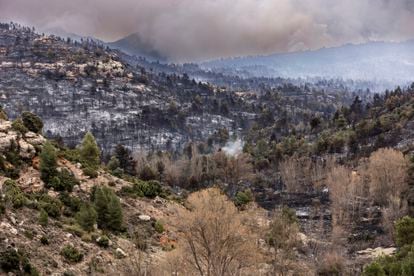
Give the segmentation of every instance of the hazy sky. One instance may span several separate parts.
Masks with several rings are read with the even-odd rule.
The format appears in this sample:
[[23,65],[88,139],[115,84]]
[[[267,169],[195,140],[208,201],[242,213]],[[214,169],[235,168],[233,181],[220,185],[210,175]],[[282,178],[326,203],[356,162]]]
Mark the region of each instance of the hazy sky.
[[340,45],[346,43],[358,43],[373,40],[398,41],[414,38],[414,0],[0,0],[0,21],[15,21],[36,27],[41,30],[60,28],[77,34],[94,36],[109,42],[132,33],[138,33],[144,41],[152,45],[155,49],[176,60],[197,60],[233,56],[263,54],[311,49]]

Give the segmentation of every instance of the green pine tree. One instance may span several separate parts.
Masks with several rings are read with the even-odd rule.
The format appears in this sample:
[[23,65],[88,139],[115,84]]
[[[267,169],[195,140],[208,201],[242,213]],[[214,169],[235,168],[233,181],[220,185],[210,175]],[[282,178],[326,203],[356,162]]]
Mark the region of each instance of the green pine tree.
[[51,143],[50,142],[46,142],[40,155],[40,168],[41,178],[46,184],[48,186],[52,179],[57,176],[57,157],[55,149]]
[[95,208],[97,212],[97,219],[98,227],[102,229],[114,230],[117,231],[121,229],[122,225],[122,209],[121,204],[119,199],[111,189],[107,187],[97,187],[93,195]]
[[100,150],[92,133],[88,132],[84,137],[80,148],[80,156],[84,166],[87,167],[98,168],[98,167],[100,163]]
[[76,215],[76,219],[79,224],[84,230],[89,232],[93,231],[97,218],[97,213],[93,207],[89,204],[84,204]]

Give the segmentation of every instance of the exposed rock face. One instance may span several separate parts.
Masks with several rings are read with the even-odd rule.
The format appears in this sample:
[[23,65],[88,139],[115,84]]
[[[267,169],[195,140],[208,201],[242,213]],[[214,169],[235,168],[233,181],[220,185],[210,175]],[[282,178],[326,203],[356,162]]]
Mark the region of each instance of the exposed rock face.
[[13,130],[11,122],[2,120],[0,120],[0,152],[4,152],[14,147],[18,149],[20,157],[26,159],[30,159],[34,157],[36,153],[35,146],[41,146],[46,140],[42,135],[36,134],[32,132],[24,135]]

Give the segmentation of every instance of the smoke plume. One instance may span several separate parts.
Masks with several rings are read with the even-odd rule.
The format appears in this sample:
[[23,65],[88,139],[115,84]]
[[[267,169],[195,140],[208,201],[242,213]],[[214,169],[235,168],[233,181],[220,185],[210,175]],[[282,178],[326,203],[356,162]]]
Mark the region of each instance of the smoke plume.
[[76,34],[93,36],[108,41],[115,40],[132,33],[137,33],[145,43],[149,44],[156,50],[176,61],[192,61],[234,56],[262,54],[303,50],[376,40],[395,41],[406,40],[414,37],[414,0],[236,0],[70,0],[0,0],[0,21],[15,21],[34,26],[41,30],[60,28]]

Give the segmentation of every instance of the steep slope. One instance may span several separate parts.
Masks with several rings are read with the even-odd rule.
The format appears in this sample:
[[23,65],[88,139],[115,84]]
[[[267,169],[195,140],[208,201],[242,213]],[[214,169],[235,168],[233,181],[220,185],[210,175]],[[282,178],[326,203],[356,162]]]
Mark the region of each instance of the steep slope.
[[138,34],[132,34],[113,42],[107,43],[110,48],[117,49],[129,54],[139,56],[145,57],[151,60],[166,61],[167,59],[161,53],[156,50],[149,44],[144,42]]
[[[229,134],[242,135],[257,120],[263,120],[262,114],[265,110],[275,121],[283,115],[296,123],[309,114],[322,113],[326,115],[333,112],[337,107],[350,101],[352,97],[341,83],[322,82],[318,85],[303,83],[292,85],[287,81],[266,83],[261,80],[242,81],[237,79],[228,79],[224,84],[235,83],[234,87],[239,89],[229,89],[195,81],[186,74],[181,75],[153,72],[135,64],[131,65],[120,59],[120,52],[109,50],[93,41],[74,42],[66,41],[54,36],[44,36],[34,33],[32,29],[19,26],[15,24],[2,24],[0,30],[0,102],[13,119],[22,111],[29,110],[41,116],[45,124],[45,136],[60,138],[71,145],[76,144],[87,130],[92,131],[105,152],[109,152],[116,144],[121,143],[134,150],[139,149],[154,150],[161,149],[180,150],[188,141],[204,141],[217,134],[219,129],[226,129]],[[268,93],[277,95],[277,97],[267,97]]]

